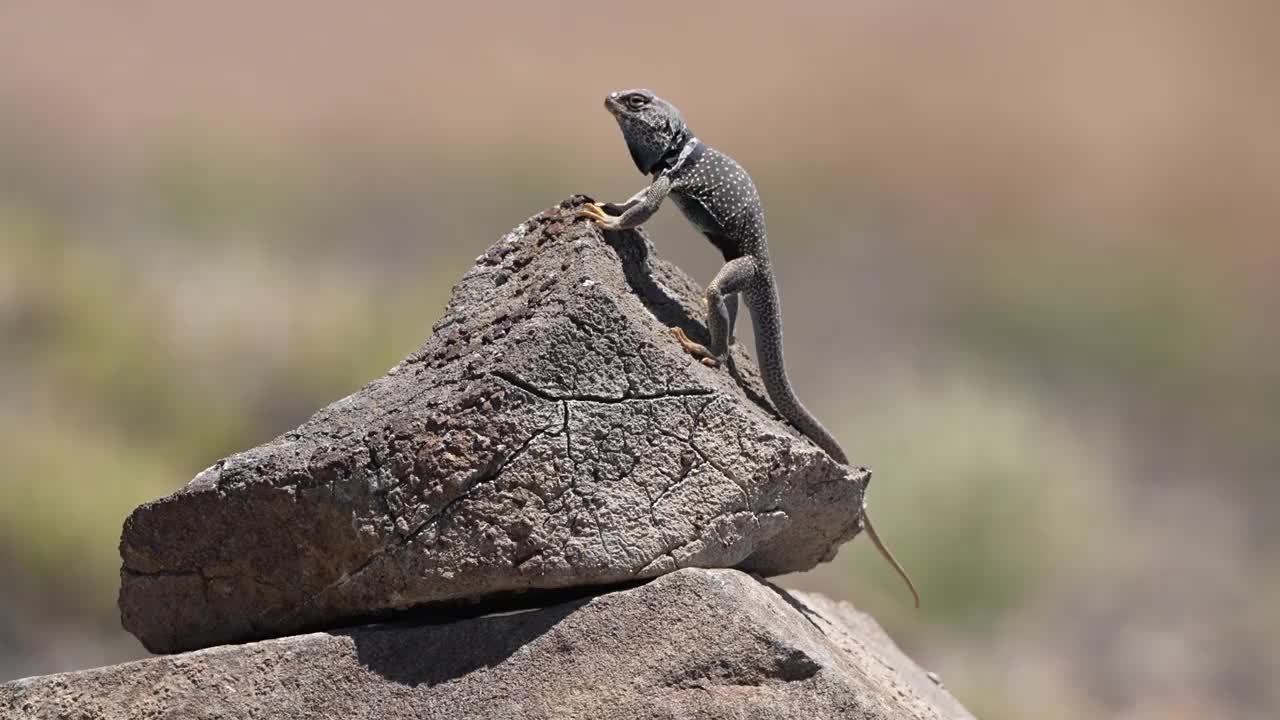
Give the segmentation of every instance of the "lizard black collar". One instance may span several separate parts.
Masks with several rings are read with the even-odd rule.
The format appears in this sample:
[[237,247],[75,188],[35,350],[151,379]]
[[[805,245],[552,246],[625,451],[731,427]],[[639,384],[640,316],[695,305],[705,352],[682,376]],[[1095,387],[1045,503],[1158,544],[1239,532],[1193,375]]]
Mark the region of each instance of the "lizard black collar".
[[686,131],[681,137],[679,142],[673,143],[671,148],[658,161],[651,170],[655,175],[673,172],[685,164],[695,162],[705,150],[705,146],[691,133]]

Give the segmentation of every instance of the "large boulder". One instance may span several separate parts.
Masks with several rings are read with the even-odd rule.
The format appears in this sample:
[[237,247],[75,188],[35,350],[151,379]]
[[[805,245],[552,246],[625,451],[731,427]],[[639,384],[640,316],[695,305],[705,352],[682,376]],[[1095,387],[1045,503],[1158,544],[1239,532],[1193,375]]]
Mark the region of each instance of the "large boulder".
[[173,494],[135,509],[123,528],[120,604],[124,626],[152,652],[174,652],[337,625],[423,604],[493,599],[503,594],[637,581],[688,567],[736,567],[766,575],[806,570],[828,559],[857,532],[868,471],[840,466],[772,413],[749,357],[736,349],[737,373],[706,367],[684,353],[668,332],[675,325],[704,340],[699,286],[675,267],[652,256],[650,242],[640,232],[602,233],[573,214],[579,197],[526,221],[487,250],[456,287],[450,303],[424,346],[380,378],[271,442],[221,460]]
[[896,648],[869,617],[820,596],[790,593],[738,571],[685,569],[634,588],[518,614],[480,617],[446,624],[383,624],[210,649],[94,670],[22,680],[0,686],[0,716],[17,719],[230,718],[331,717],[388,720],[416,718],[545,718],[591,720],[647,718],[741,718],[973,719],[954,698]]

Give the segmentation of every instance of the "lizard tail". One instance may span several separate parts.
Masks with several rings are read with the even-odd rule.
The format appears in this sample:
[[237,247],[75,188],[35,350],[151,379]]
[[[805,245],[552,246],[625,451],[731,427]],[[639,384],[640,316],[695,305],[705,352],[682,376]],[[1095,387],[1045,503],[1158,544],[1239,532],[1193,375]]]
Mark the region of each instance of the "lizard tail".
[[[785,370],[780,303],[774,284],[769,282],[746,295],[752,316],[758,363],[766,390],[777,411],[802,433],[842,465],[849,465],[847,456],[837,440],[803,404],[795,393]],[[906,584],[913,596],[916,608],[920,607],[920,596],[909,575],[881,540],[873,525],[864,505],[863,512],[863,525],[874,546]]]
[[864,504],[862,516],[864,529],[874,545],[881,555],[893,568],[908,587],[914,599],[915,608],[920,608],[920,596],[908,573],[883,543],[874,527],[866,508]]
[[776,410],[789,422],[838,462],[847,465],[848,458],[836,439],[802,403],[794,391],[785,369],[780,304],[773,282],[765,282],[744,294],[751,312],[757,352],[757,361],[765,388]]

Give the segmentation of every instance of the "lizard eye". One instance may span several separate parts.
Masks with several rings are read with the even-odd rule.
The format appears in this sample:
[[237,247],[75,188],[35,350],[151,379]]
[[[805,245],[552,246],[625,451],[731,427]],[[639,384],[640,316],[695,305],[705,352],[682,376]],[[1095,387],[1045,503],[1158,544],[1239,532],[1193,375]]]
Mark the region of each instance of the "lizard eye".
[[634,94],[627,97],[625,101],[628,107],[633,110],[637,110],[645,106],[649,102],[647,98],[642,95]]

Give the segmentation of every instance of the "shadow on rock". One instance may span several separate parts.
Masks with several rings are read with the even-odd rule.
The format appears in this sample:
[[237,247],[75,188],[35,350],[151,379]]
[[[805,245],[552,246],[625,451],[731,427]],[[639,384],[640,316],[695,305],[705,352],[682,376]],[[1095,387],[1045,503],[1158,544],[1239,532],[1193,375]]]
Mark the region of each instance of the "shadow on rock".
[[757,575],[753,575],[762,585],[777,594],[783,601],[796,610],[812,625],[826,636],[826,630],[816,621],[822,616],[811,608],[801,600],[785,589]]
[[655,318],[668,327],[679,326],[700,342],[709,342],[709,336],[701,322],[696,321],[680,301],[670,295],[655,281],[648,263],[649,251],[646,239],[635,231],[603,233],[605,241],[618,254],[626,280],[631,289]]
[[554,606],[502,615],[491,615],[443,625],[397,623],[357,631],[329,633],[352,638],[359,663],[387,680],[410,686],[432,686],[464,676],[476,670],[498,666],[519,649],[543,635],[588,602],[584,599]]
[[[602,233],[606,242],[618,255],[625,278],[630,288],[650,313],[660,322],[668,327],[681,327],[693,341],[706,345],[710,343],[710,336],[703,322],[696,319],[682,302],[664,289],[653,275],[661,269],[650,266],[648,241],[635,230]],[[739,372],[740,365],[733,356],[742,352],[735,347],[728,369],[735,381],[751,401],[773,415],[777,415],[768,399],[754,386],[750,379]],[[672,276],[662,281],[678,283],[683,282],[685,278]],[[692,288],[695,297],[700,293],[696,288]]]

